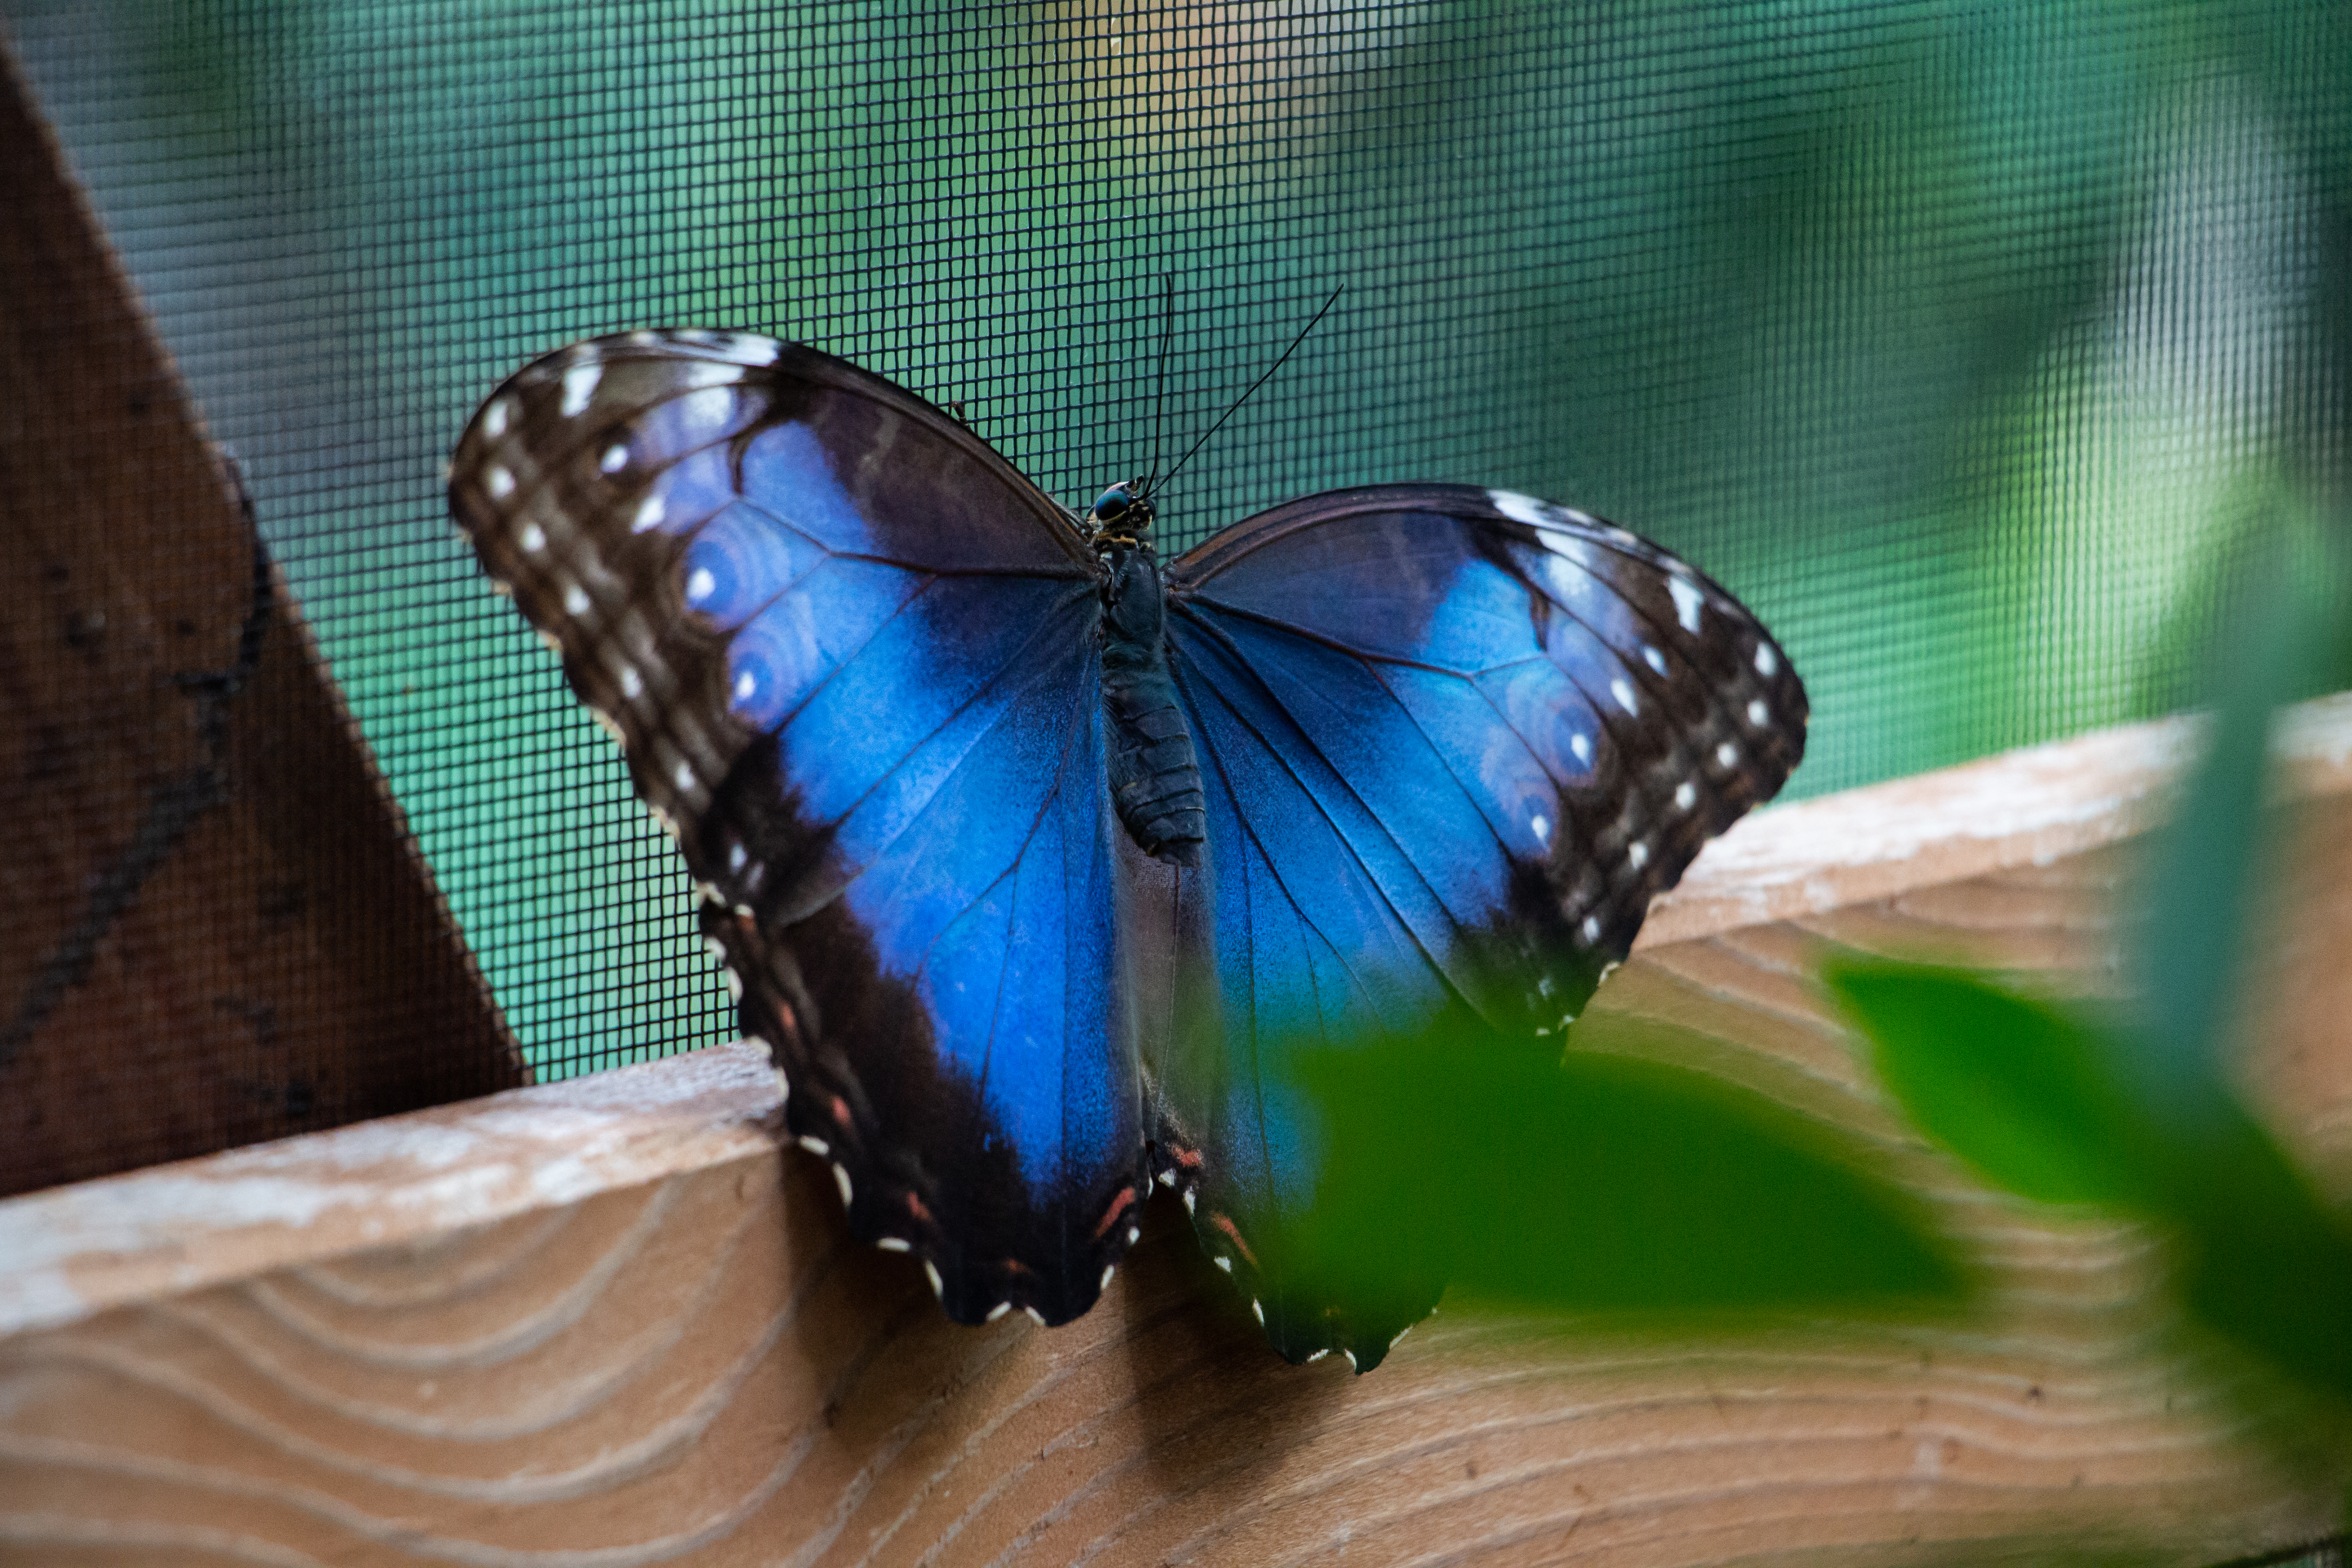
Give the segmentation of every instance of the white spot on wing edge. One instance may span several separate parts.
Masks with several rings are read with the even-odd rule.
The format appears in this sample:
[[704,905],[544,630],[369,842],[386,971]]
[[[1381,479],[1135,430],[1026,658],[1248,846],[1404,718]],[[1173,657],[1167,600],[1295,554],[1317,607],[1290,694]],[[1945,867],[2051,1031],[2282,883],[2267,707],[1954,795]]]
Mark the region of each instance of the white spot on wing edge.
[[831,1167],[845,1207],[853,1204],[853,1189],[850,1176],[842,1163],[835,1163]]
[[1043,1327],[1046,1326],[1041,1312],[1034,1306],[1024,1305],[1024,1310],[1038,1326]]
[[561,411],[565,417],[575,417],[586,409],[602,377],[603,365],[593,361],[573,365],[563,373]]
[[910,1244],[904,1239],[895,1237],[883,1237],[877,1239],[875,1244],[877,1248],[887,1251],[903,1253],[911,1251]]
[[934,1291],[935,1297],[943,1300],[944,1290],[943,1279],[934,1264],[927,1258],[924,1262],[925,1273]]
[[1098,1287],[1099,1290],[1106,1290],[1109,1288],[1115,1274],[1116,1265],[1106,1266],[1101,1276]]
[[721,348],[732,360],[743,364],[762,366],[772,364],[780,355],[783,345],[776,340],[751,333],[729,333]]
[[1760,675],[1770,679],[1778,670],[1778,657],[1769,643],[1759,643],[1754,656],[1754,666]]
[[546,549],[547,540],[543,529],[536,521],[527,523],[519,534],[519,541],[523,550],[531,553],[537,553]]
[[990,1310],[985,1319],[989,1322],[993,1322],[1007,1315],[1012,1308],[1010,1300],[1001,1301]]
[[502,437],[508,427],[511,413],[511,404],[509,398],[502,396],[493,399],[482,411],[481,427],[486,437],[495,438]]
[[633,532],[643,532],[658,526],[663,520],[666,509],[664,499],[659,493],[649,493],[641,502],[633,519],[631,526]]
[[1553,521],[1549,508],[1538,499],[1521,493],[1500,489],[1490,489],[1487,493],[1490,503],[1506,517],[1533,526],[1549,525]]
[[1630,683],[1622,676],[1612,678],[1610,683],[1610,691],[1622,709],[1630,715],[1638,715],[1639,710],[1636,697]]
[[564,607],[568,613],[576,617],[585,615],[591,605],[589,596],[582,586],[575,583],[567,586],[563,597]]
[[812,1153],[823,1158],[829,1155],[829,1144],[822,1138],[810,1135],[802,1135],[799,1140],[801,1146]]
[[1530,828],[1539,844],[1549,845],[1550,834],[1549,820],[1543,814],[1537,814],[1531,817]]
[[1550,553],[1567,562],[1587,575],[1594,574],[1595,570],[1589,542],[1580,536],[1554,531],[1545,531],[1539,535],[1540,542]]
[[1760,699],[1752,700],[1748,705],[1746,714],[1748,722],[1753,726],[1761,727],[1769,721],[1769,710],[1766,703]]
[[1687,811],[1695,805],[1696,796],[1695,786],[1687,780],[1676,786],[1674,797],[1675,804],[1678,809]]
[[493,500],[504,500],[512,495],[516,488],[516,481],[510,470],[501,465],[492,465],[484,473],[484,487]]
[[1685,630],[1695,633],[1700,629],[1701,614],[1704,605],[1704,595],[1697,586],[1678,574],[1669,574],[1667,580],[1668,588],[1676,608],[1678,621]]

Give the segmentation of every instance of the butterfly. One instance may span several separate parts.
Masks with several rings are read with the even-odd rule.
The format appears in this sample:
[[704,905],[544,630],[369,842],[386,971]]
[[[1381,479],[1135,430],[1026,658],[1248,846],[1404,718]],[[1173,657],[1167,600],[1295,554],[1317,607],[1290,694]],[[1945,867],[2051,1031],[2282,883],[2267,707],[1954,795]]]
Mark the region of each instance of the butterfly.
[[784,1083],[788,1132],[830,1166],[857,1237],[918,1257],[951,1319],[976,1324],[1020,1309],[1048,1326],[1087,1311],[1131,1243],[1154,1182],[1181,1191],[1202,1245],[1250,1297],[1276,1351],[1297,1362],[1336,1350],[1366,1370],[1436,1300],[1442,1279],[1377,1303],[1325,1299],[1253,1241],[1311,1200],[1324,1152],[1316,1111],[1285,1068],[1299,1048],[1359,1048],[1457,1009],[1530,1038],[1563,1029],[1705,841],[1780,787],[1802,753],[1808,700],[1779,646],[1729,594],[1670,552],[1580,512],[1507,491],[1444,484],[1369,485],[1289,501],[1160,563],[1148,484],[1115,484],[1084,512],[1059,506],[962,423],[903,388],[819,350],[746,334],[670,329],[599,337],[538,358],[495,391],[465,430],[451,465],[450,506],[486,569],[561,656],[569,684],[623,744],[636,791],[672,834],[699,889],[699,921],[737,994],[740,1032],[767,1043]]

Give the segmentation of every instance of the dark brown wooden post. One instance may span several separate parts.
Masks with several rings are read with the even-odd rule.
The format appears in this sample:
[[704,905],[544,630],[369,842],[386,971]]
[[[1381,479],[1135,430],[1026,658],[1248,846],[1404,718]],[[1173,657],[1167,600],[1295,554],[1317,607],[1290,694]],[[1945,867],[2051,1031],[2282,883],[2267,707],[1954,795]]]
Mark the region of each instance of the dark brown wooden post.
[[26,1190],[472,1096],[526,1082],[529,1075],[288,592],[264,558],[239,495],[13,63],[0,55],[0,1194]]

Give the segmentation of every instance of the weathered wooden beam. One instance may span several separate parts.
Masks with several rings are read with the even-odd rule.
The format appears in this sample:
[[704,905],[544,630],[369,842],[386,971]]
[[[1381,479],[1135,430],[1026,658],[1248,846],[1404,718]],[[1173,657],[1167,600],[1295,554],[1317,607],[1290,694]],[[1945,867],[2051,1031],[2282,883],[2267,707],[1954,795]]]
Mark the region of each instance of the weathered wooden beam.
[[[2136,727],[1757,815],[1705,854],[1591,1016],[1669,1018],[1711,1041],[1706,1066],[1860,1132],[1992,1269],[1990,1304],[1963,1324],[1822,1320],[1696,1344],[1440,1312],[1370,1375],[1282,1365],[1165,1203],[1099,1309],[1066,1329],[948,1324],[912,1263],[847,1241],[828,1173],[775,1142],[776,1089],[756,1048],[730,1047],[0,1203],[0,1558],[42,1563],[565,1564],[1235,1563],[1896,1563],[2039,1560],[2067,1543],[2153,1545],[2160,1561],[2208,1564],[2315,1539],[2338,1527],[2338,1479],[2283,1468],[2240,1399],[2243,1369],[2186,1331],[2158,1292],[2157,1241],[2141,1230],[1990,1194],[1892,1117],[1808,978],[1825,946],[1972,955],[2071,989],[2112,989],[2124,864],[2192,743],[2179,721]],[[2325,1179],[2351,1191],[2352,697],[2301,709],[2282,737],[2303,847],[2250,1033],[2249,1089]]]

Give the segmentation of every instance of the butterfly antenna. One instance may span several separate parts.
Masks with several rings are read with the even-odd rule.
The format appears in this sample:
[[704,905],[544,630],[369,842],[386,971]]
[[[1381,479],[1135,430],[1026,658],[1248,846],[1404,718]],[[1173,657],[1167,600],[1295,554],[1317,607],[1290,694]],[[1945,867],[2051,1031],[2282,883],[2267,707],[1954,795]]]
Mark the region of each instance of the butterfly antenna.
[[1337,288],[1282,353],[1189,449],[1170,470],[1166,482],[1171,483],[1176,475],[1206,441],[1276,374],[1335,304],[1346,288],[1344,283]]
[[1157,384],[1151,445],[1151,468],[1143,487],[1144,493],[1148,496],[1157,485],[1160,450],[1161,417],[1164,409],[1167,357],[1172,332],[1173,312],[1173,273],[1163,275],[1163,332],[1158,358]]

